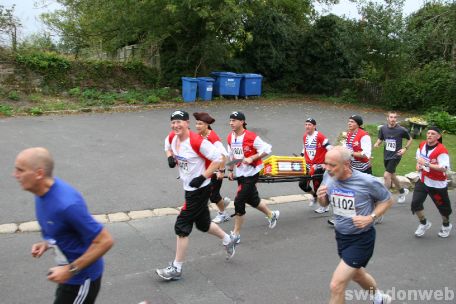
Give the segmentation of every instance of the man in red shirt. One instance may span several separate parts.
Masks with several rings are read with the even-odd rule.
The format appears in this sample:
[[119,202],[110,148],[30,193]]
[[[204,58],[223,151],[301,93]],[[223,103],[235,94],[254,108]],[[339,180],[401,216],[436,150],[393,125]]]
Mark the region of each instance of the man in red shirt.
[[442,226],[437,236],[444,238],[449,237],[452,227],[449,218],[452,210],[448,192],[446,171],[450,168],[449,156],[446,148],[442,143],[442,137],[440,129],[436,127],[430,127],[428,131],[426,140],[420,143],[419,147],[416,152],[416,157],[417,161],[416,168],[420,174],[420,180],[416,182],[413,194],[411,205],[412,213],[416,214],[420,222],[415,234],[418,237],[423,236],[427,230],[431,228],[431,222],[427,220],[424,214],[424,209],[423,205],[426,198],[429,195],[433,201],[442,217]]
[[[306,163],[306,170],[308,175],[321,175],[312,179],[313,185],[313,191],[310,185],[311,180],[299,182],[299,186],[303,191],[312,193],[314,199],[310,202],[310,206],[314,205],[317,197],[316,193],[323,179],[325,155],[331,148],[329,141],[325,135],[316,129],[316,120],[312,118],[308,118],[305,123],[305,133],[303,137],[303,149],[301,155],[305,157]],[[329,206],[325,207],[321,206],[315,210],[315,212],[321,214],[329,211]]]

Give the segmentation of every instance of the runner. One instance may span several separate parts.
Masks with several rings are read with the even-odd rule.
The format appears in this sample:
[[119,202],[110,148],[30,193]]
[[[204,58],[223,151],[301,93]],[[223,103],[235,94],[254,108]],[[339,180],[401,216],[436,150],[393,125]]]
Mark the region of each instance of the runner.
[[230,201],[229,197],[221,198],[220,191],[225,172],[225,162],[228,154],[219,137],[210,125],[216,121],[207,112],[197,112],[192,114],[196,120],[196,132],[213,144],[219,151],[222,155],[222,161],[217,171],[212,175],[210,187],[211,189],[210,201],[216,204],[219,210],[216,216],[212,221],[218,224],[228,221],[231,218],[225,210]]
[[348,124],[348,129],[346,142],[346,146],[352,153],[351,165],[352,169],[357,170],[364,173],[372,174],[372,169],[370,160],[371,156],[372,149],[371,138],[369,134],[362,128],[363,120],[361,116],[357,115],[353,115],[349,117]]
[[[378,148],[382,142],[385,142],[384,149],[384,165],[385,169],[384,176],[384,183],[387,188],[390,189],[393,183],[399,191],[398,203],[404,203],[406,195],[409,193],[409,190],[401,187],[400,183],[395,173],[396,168],[401,160],[401,158],[410,146],[412,142],[412,138],[407,130],[397,123],[397,113],[393,111],[389,111],[387,118],[387,125],[383,125],[379,130],[378,134],[378,138],[373,147]],[[406,145],[402,148],[402,142],[403,138],[407,139]]]
[[[316,120],[312,118],[308,118],[305,123],[305,133],[303,137],[303,149],[301,155],[305,157],[307,174],[313,176],[314,174],[321,175],[325,172],[324,167],[324,161],[326,152],[330,150],[332,147],[325,135],[324,135],[316,129]],[[310,192],[314,197],[308,206],[313,206],[316,202],[317,197],[316,192],[321,183],[323,177],[316,177],[312,179],[313,187],[313,191],[310,185],[311,180],[299,182],[299,187],[305,192]],[[329,211],[329,206],[325,207],[319,206],[314,212],[321,214]]]
[[168,267],[161,269],[157,269],[156,273],[165,280],[177,280],[181,278],[182,274],[182,269],[189,241],[189,236],[195,223],[197,229],[212,234],[223,240],[223,244],[227,253],[227,258],[231,258],[235,252],[235,240],[226,233],[216,224],[211,222],[208,204],[210,194],[209,177],[220,167],[221,159],[221,155],[215,146],[197,134],[189,130],[189,115],[186,111],[176,110],[171,115],[171,127],[175,134],[171,142],[171,147],[174,157],[177,161],[180,177],[183,183],[183,187],[185,191],[185,202],[175,222],[175,232],[177,236],[176,252],[174,261],[170,263]]
[[[349,117],[348,124],[348,128],[347,137],[346,141],[345,146],[351,153],[351,160],[350,165],[353,170],[359,171],[363,173],[372,174],[371,162],[370,161],[372,149],[371,146],[371,139],[368,133],[361,128],[363,124],[363,120],[361,116],[357,115],[353,115]],[[334,227],[334,217],[328,219],[328,224]],[[379,216],[375,223],[381,223],[383,220],[383,216]]]
[[16,159],[14,175],[24,190],[31,192],[35,195],[35,202],[36,214],[44,241],[32,245],[31,253],[33,257],[39,258],[50,248],[54,249],[55,259],[58,266],[49,269],[47,279],[58,284],[55,294],[54,304],[81,303],[94,303],[101,287],[101,278],[103,273],[104,265],[102,256],[113,246],[113,240],[109,232],[91,216],[84,200],[80,193],[70,185],[53,175],[54,160],[48,150],[44,148],[29,148],[19,153]]
[[325,160],[326,172],[322,184],[317,191],[318,200],[321,206],[332,205],[334,212],[336,237],[338,253],[341,259],[333,274],[330,285],[331,296],[329,304],[345,303],[345,290],[350,281],[358,283],[363,289],[371,291],[375,304],[391,303],[391,297],[379,291],[375,280],[365,269],[373,254],[376,234],[374,223],[375,219],[384,214],[393,203],[390,192],[376,178],[353,169],[350,163],[351,151],[344,147],[338,146],[327,152]]
[[450,164],[448,152],[446,148],[442,143],[442,139],[441,130],[436,127],[430,127],[427,132],[427,139],[420,143],[419,147],[416,152],[417,163],[416,168],[420,174],[420,180],[416,182],[413,194],[411,206],[412,213],[416,213],[420,223],[414,234],[418,237],[423,236],[427,230],[431,228],[431,222],[427,220],[424,214],[424,209],[423,205],[426,198],[429,195],[433,201],[442,217],[443,222],[440,230],[438,236],[444,238],[449,237],[452,227],[452,225],[449,220],[452,210],[448,192],[446,171],[450,169]]
[[269,222],[269,228],[273,229],[276,225],[280,214],[279,210],[271,211],[263,201],[262,203],[256,186],[258,180],[260,171],[263,167],[262,158],[271,153],[271,145],[265,142],[252,131],[246,130],[245,116],[242,112],[236,111],[230,114],[230,126],[232,131],[227,137],[229,160],[238,160],[235,173],[233,171],[234,165],[230,166],[229,171],[229,179],[233,180],[235,175],[237,178],[238,190],[234,201],[235,209],[235,224],[232,234],[238,244],[240,240],[240,233],[243,222],[244,222],[245,208],[246,203],[257,209],[265,214]]

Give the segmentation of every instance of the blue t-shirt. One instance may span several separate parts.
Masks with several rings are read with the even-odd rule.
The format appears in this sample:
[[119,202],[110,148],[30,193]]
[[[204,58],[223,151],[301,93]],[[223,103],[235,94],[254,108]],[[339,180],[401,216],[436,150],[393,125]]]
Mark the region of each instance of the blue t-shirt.
[[[104,227],[92,217],[81,194],[71,186],[58,178],[54,178],[54,183],[46,194],[42,196],[35,196],[36,217],[41,227],[43,237],[55,250],[57,264],[65,264],[70,263],[80,257],[88,248]],[[66,284],[79,285],[83,284],[86,278],[94,280],[100,277],[103,271],[103,259],[101,258],[85,268],[78,274],[72,277]]]
[[333,208],[335,224],[335,228],[339,233],[346,234],[358,234],[368,230],[374,225],[372,224],[364,228],[358,228],[353,224],[352,217],[356,215],[370,215],[375,208],[375,203],[384,203],[391,197],[390,193],[382,183],[377,180],[374,176],[353,170],[351,177],[343,181],[334,179],[326,172],[322,183],[328,187],[327,193],[330,203]]

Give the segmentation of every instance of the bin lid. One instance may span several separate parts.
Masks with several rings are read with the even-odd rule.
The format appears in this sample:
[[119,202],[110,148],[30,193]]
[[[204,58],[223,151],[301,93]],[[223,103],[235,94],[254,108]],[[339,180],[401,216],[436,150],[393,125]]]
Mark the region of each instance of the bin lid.
[[181,77],[182,81],[184,81],[197,82],[198,80],[197,78],[189,77]]
[[233,72],[211,72],[212,73],[209,75],[213,75],[217,77],[241,77],[241,75]]
[[197,77],[197,80],[200,81],[215,82],[215,79],[210,77]]
[[246,73],[242,74],[239,74],[244,78],[262,78],[264,77],[260,74]]

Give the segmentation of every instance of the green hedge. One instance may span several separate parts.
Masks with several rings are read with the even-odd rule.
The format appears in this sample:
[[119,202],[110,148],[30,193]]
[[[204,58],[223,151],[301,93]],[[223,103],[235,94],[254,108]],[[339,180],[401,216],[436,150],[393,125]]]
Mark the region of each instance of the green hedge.
[[456,69],[446,62],[435,61],[404,75],[398,79],[392,79],[384,83],[383,99],[387,108],[406,110],[415,110],[428,111],[432,106],[456,115]]
[[117,89],[141,89],[154,88],[158,86],[160,82],[160,75],[159,71],[153,68],[146,66],[142,62],[136,61],[121,63],[109,61],[80,61],[72,60],[58,54],[47,52],[29,52],[27,53],[18,53],[15,58],[17,65],[24,70],[24,77],[28,77],[30,71],[42,76],[43,80],[42,85],[43,88],[52,92],[61,92],[75,87],[88,88],[97,88],[106,90]]

